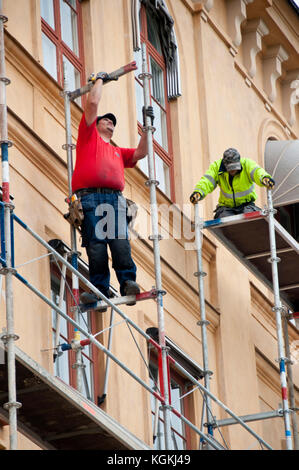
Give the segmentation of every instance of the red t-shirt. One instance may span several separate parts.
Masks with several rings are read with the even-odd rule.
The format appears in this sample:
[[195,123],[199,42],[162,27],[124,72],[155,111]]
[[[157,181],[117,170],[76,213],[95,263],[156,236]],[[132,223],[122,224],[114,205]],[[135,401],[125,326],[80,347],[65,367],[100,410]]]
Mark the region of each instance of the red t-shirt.
[[84,113],[79,126],[78,139],[76,149],[76,162],[72,180],[72,192],[84,188],[110,188],[123,191],[125,185],[124,174],[124,168],[130,168],[134,167],[136,163],[131,162],[135,149],[120,148],[112,145],[103,140],[97,130],[96,125],[96,120],[89,126],[87,126]]

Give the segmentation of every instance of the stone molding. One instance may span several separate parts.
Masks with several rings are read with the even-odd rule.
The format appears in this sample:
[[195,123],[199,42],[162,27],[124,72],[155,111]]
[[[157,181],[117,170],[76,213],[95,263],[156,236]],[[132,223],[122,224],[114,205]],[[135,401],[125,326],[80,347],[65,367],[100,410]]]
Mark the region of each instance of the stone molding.
[[247,70],[250,77],[254,78],[256,74],[256,59],[257,55],[262,49],[262,38],[269,34],[269,30],[264,22],[261,18],[257,18],[246,22],[246,23],[243,29],[243,48],[244,64]]
[[296,106],[299,102],[299,69],[298,69],[288,72],[285,78],[282,82],[282,98],[283,112],[290,126],[294,125],[296,121]]
[[265,54],[263,63],[264,83],[264,90],[266,93],[270,102],[274,103],[276,99],[277,95],[276,84],[277,80],[281,77],[282,73],[282,63],[286,61],[289,57],[287,53],[284,48],[280,45],[276,45],[271,47],[267,50]]
[[247,17],[246,6],[254,0],[227,0],[227,16],[228,32],[230,36],[235,47],[239,47],[242,41],[241,25]]

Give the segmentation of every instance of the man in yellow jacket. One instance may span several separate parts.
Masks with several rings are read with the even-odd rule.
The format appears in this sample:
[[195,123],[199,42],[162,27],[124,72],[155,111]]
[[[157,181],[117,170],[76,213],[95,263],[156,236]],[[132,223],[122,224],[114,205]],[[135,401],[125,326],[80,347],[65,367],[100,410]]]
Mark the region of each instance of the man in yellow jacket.
[[239,153],[236,149],[230,148],[224,152],[223,157],[212,163],[205,174],[196,185],[194,191],[190,197],[190,201],[194,204],[201,200],[208,194],[212,192],[218,184],[220,190],[220,194],[217,206],[215,210],[215,219],[247,212],[261,210],[254,204],[257,197],[255,190],[255,184],[272,189],[275,183],[271,176],[262,168],[257,165],[253,160],[246,158],[241,158]]

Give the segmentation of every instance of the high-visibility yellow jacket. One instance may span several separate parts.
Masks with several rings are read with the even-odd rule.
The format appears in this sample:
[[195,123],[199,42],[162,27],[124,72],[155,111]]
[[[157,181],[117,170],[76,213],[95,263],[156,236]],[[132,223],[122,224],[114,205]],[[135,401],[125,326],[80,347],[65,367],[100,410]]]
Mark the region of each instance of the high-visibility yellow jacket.
[[256,200],[257,196],[255,192],[255,183],[260,186],[264,186],[261,180],[265,177],[272,177],[265,170],[257,165],[257,163],[250,159],[246,158],[241,158],[240,162],[242,167],[241,171],[236,174],[231,180],[231,185],[229,175],[222,162],[222,157],[220,159],[211,164],[208,170],[196,185],[194,190],[200,193],[203,198],[210,193],[219,185],[220,189],[220,193],[218,203],[219,205],[229,207],[236,207],[249,202],[253,202]]

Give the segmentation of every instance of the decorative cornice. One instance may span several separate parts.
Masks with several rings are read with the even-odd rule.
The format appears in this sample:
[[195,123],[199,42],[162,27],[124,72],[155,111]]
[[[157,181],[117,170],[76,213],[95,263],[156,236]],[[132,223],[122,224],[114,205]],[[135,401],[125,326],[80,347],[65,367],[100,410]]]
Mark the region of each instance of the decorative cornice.
[[246,8],[247,4],[252,3],[254,0],[227,0],[227,14],[228,32],[230,36],[235,47],[239,47],[242,41],[241,26],[243,22],[247,17]]
[[[239,62],[235,59],[234,63],[235,67],[244,78],[245,83],[255,92],[264,103],[265,107],[268,111],[272,113],[273,117],[273,122],[276,122],[277,125],[281,127],[281,128],[285,134],[285,138],[298,139],[298,135],[293,131],[283,115],[278,110],[269,100],[264,91],[256,84],[254,80],[252,80],[244,66]],[[271,119],[267,119],[267,121],[271,121]],[[274,120],[277,119],[277,121]]]
[[290,126],[294,125],[296,121],[296,111],[295,107],[299,102],[299,68],[288,73],[282,83],[282,98],[283,112]]
[[251,78],[254,78],[256,74],[256,60],[257,54],[261,51],[262,47],[262,37],[269,34],[269,30],[264,22],[261,18],[257,18],[246,22],[246,23],[243,29],[243,50],[244,64],[247,69],[249,74]]
[[280,45],[276,45],[269,48],[266,53],[264,57],[263,65],[264,81],[264,89],[270,101],[270,102],[274,103],[277,96],[276,83],[278,79],[282,74],[282,62],[288,60],[288,55],[284,48]]

